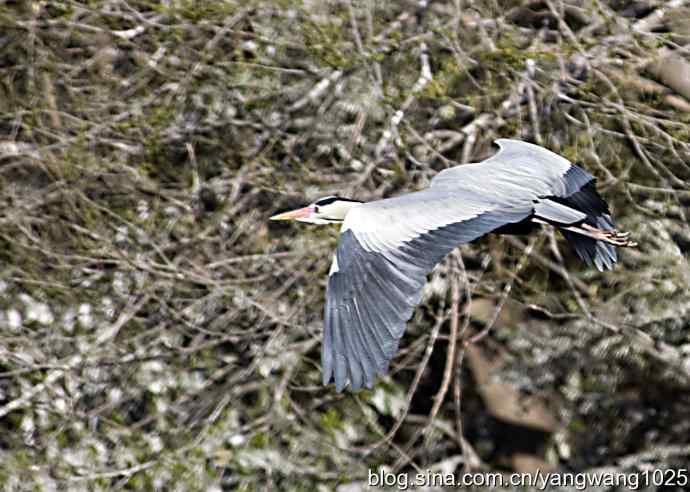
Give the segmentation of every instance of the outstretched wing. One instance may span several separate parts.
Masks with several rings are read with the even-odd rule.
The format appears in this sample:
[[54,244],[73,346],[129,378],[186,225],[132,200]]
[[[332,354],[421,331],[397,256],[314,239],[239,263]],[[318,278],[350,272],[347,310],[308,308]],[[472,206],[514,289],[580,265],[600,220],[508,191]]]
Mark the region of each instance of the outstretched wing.
[[358,205],[351,209],[344,222],[329,277],[325,310],[325,326],[322,350],[323,382],[327,385],[333,376],[337,391],[342,391],[349,379],[353,390],[358,390],[364,384],[371,388],[377,375],[384,374],[396,352],[406,324],[420,300],[427,275],[440,260],[458,245],[478,238],[504,225],[526,219],[533,211],[531,198],[524,192],[522,201],[512,196],[502,202],[483,196],[470,189],[457,188],[453,190],[426,190],[394,198]]
[[[574,193],[594,179],[592,175],[572,164],[565,158],[540,146],[520,141],[508,139],[499,139],[494,142],[500,147],[500,151],[490,158],[480,163],[457,166],[443,170],[432,179],[431,188],[453,188],[459,185],[463,187],[472,187],[494,196],[502,194],[512,189],[522,189],[538,197],[554,196],[565,197]],[[491,187],[487,186],[490,181]]]
[[[556,225],[570,225],[583,222],[593,227],[605,230],[613,230],[615,226],[607,204],[596,191],[594,177],[583,169],[570,163],[567,159],[540,146],[510,139],[500,139],[495,142],[502,148],[497,154],[479,164],[453,167],[440,172],[432,181],[432,187],[437,189],[452,188],[461,182],[464,187],[473,187],[498,196],[518,185],[535,195],[534,215]],[[600,270],[611,269],[617,261],[616,249],[613,245],[565,230],[560,231],[587,265],[596,267]],[[486,186],[487,181],[492,182],[490,187]]]

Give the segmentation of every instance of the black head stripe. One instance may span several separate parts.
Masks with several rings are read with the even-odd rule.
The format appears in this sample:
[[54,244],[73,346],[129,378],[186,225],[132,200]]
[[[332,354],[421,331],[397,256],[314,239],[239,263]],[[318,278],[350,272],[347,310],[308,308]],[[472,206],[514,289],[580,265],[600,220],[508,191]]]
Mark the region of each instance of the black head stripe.
[[323,206],[327,205],[331,203],[332,203],[337,200],[337,197],[333,196],[329,196],[329,197],[322,198],[316,201],[314,205]]
[[328,197],[322,198],[316,201],[315,205],[319,206],[323,206],[328,205],[336,201],[356,202],[360,202],[357,200],[335,196],[330,196]]

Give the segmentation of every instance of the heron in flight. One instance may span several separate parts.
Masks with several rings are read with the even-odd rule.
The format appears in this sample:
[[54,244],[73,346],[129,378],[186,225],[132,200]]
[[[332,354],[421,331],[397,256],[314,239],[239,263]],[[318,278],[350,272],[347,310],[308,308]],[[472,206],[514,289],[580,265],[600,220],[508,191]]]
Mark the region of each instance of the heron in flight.
[[559,229],[585,263],[600,270],[611,269],[617,261],[616,246],[635,246],[627,234],[616,230],[607,204],[595,190],[595,177],[556,154],[539,146],[515,140],[498,139],[499,153],[480,163],[461,165],[441,171],[431,181],[430,188],[404,195],[365,203],[335,196],[322,198],[304,208],[272,216],[271,220],[294,220],[316,224],[342,223],[337,249],[330,268],[325,307],[325,322],[321,355],[324,385],[333,378],[338,393],[350,382],[352,390],[359,390],[364,385],[371,388],[377,376],[385,374],[391,360],[397,351],[406,324],[420,300],[427,275],[453,248],[491,233],[525,233],[538,224],[550,224]]

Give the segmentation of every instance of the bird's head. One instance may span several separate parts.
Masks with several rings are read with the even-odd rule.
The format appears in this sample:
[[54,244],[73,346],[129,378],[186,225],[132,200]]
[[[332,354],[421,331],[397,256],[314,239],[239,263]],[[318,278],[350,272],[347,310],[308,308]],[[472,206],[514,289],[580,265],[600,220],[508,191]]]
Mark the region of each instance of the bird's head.
[[355,205],[362,202],[355,200],[333,196],[328,196],[317,200],[306,207],[275,215],[270,218],[270,220],[293,220],[322,225],[322,224],[341,223],[351,208]]

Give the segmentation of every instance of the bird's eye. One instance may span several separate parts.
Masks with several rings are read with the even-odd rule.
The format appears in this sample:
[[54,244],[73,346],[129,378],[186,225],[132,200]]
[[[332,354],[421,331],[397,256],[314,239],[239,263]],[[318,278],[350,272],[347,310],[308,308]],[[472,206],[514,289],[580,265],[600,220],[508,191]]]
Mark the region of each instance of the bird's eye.
[[317,213],[319,213],[319,207],[317,206],[314,207],[314,212]]

